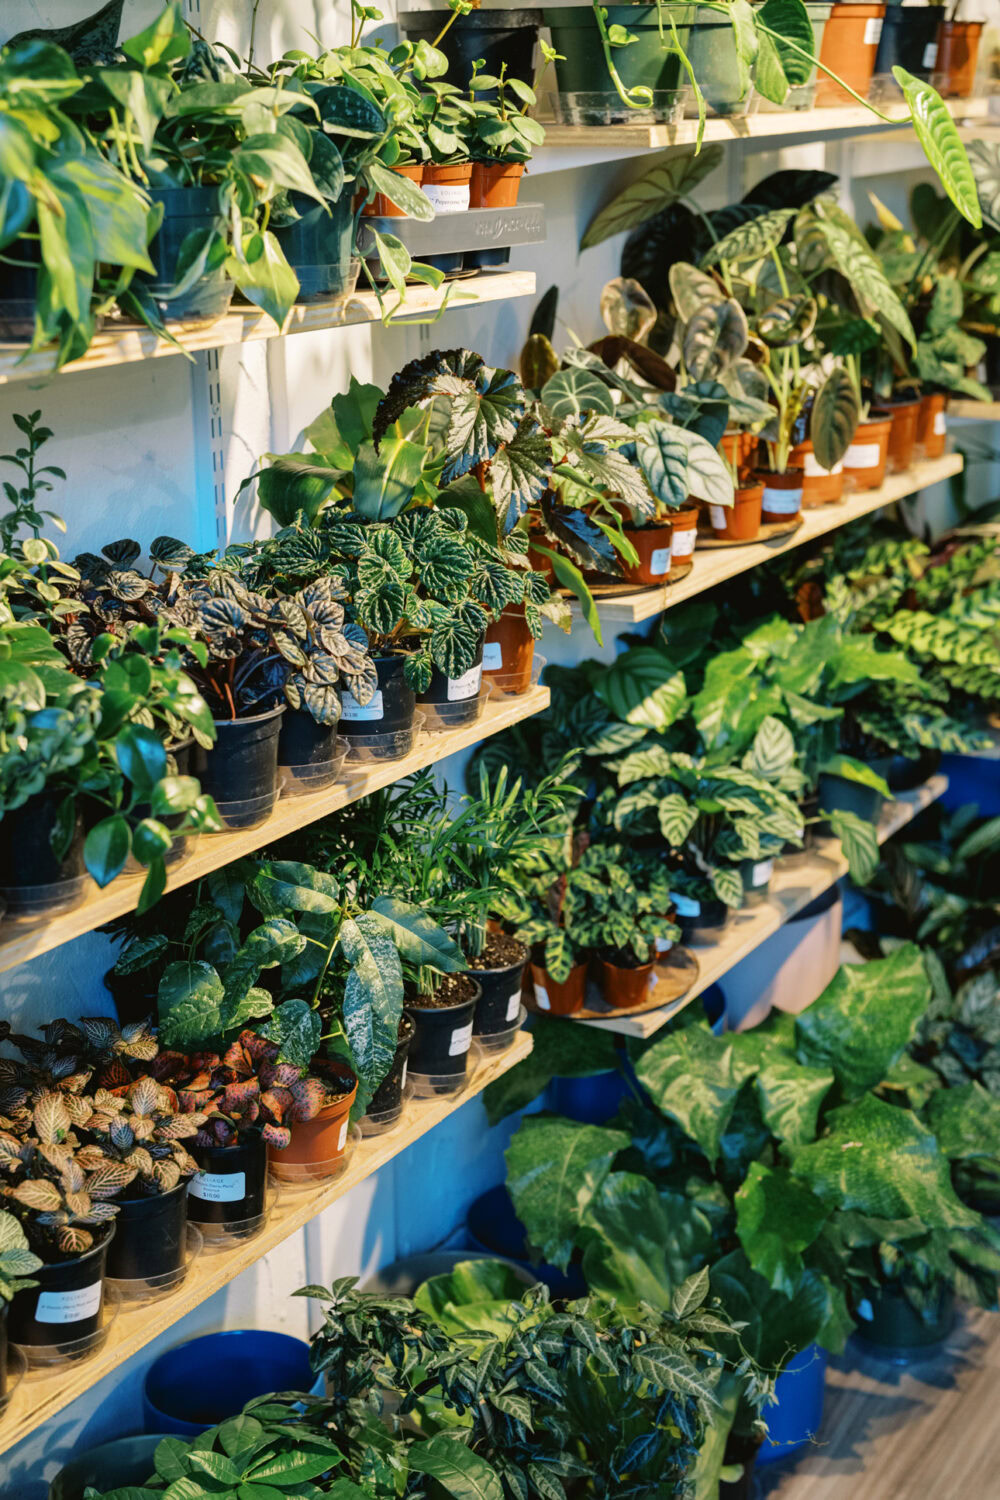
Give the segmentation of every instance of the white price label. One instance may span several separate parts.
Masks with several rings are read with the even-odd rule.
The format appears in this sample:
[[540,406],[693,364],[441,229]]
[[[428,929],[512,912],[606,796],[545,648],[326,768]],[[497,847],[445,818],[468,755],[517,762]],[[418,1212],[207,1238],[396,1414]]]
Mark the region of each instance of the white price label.
[[934,419],[933,430],[934,434],[940,436],[946,434],[947,428],[947,424],[946,415],[944,411],[935,412]]
[[863,1320],[871,1322],[874,1318],[874,1314],[871,1302],[867,1299],[862,1299],[857,1306],[857,1314]]
[[384,717],[383,698],[381,690],[376,690],[369,702],[362,706],[349,690],[343,690],[342,695],[342,719],[347,721],[380,720]]
[[756,888],[766,884],[771,880],[773,873],[773,861],[769,860],[755,863],[751,871],[751,887]]
[[882,450],[880,443],[855,443],[848,448],[843,461],[845,468],[857,470],[876,468],[881,461]]
[[725,507],[713,504],[710,507],[710,519],[714,530],[726,530],[727,520],[727,511]]
[[692,555],[695,548],[696,530],[695,526],[680,530],[675,530],[672,537],[671,550],[673,561]]
[[336,1151],[342,1151],[346,1143],[349,1127],[349,1116],[343,1122],[339,1133]]
[[793,489],[773,489],[765,487],[762,502],[762,509],[770,514],[779,515],[795,515],[800,511],[803,492],[801,488]]
[[453,1057],[463,1055],[468,1052],[471,1045],[474,1024],[470,1021],[466,1026],[456,1029],[452,1032],[449,1050],[449,1055]]
[[512,1023],[517,1020],[520,1012],[521,1000],[521,991],[519,987],[511,995],[508,1001],[506,1013],[506,1018],[507,1022]]
[[671,547],[653,549],[650,559],[650,572],[657,576],[662,576],[669,572],[671,564]]
[[401,1091],[405,1089],[407,1080],[408,1060],[404,1060],[404,1062],[401,1077]]
[[809,478],[825,478],[833,475],[837,475],[843,472],[843,462],[838,462],[830,471],[821,466],[813,452],[807,452],[804,456],[803,468],[805,476]]
[[422,185],[425,195],[431,203],[436,213],[447,214],[467,211],[470,206],[470,184],[442,184],[426,183]]
[[501,647],[499,642],[487,642],[484,646],[482,666],[483,671],[499,671],[503,669],[503,664]]
[[881,38],[883,27],[883,22],[882,18],[869,18],[866,23],[864,35],[864,46],[878,46]]
[[192,1178],[189,1190],[190,1196],[208,1202],[217,1203],[238,1202],[246,1198],[246,1178],[244,1172],[225,1174],[199,1172]]
[[100,1310],[102,1298],[102,1283],[100,1279],[88,1286],[66,1291],[42,1292],[38,1297],[34,1321],[49,1324],[72,1324],[92,1317]]
[[936,41],[928,44],[925,48],[922,61],[922,67],[926,70],[931,71],[936,68],[938,56],[938,45]]
[[551,1006],[548,994],[546,988],[539,983],[535,982],[533,986],[536,1006],[543,1010],[549,1010]]
[[657,954],[662,954],[671,950],[673,946],[673,940],[660,937],[655,939],[655,947]]
[[473,698],[479,693],[483,668],[481,662],[470,669],[460,677],[455,679],[448,678],[447,693],[448,701],[461,701]]
[[671,899],[678,916],[686,918],[697,918],[701,912],[701,906],[699,901],[681,894],[671,892]]
[[658,982],[658,977],[653,970],[648,977],[648,988],[651,990],[655,988]]

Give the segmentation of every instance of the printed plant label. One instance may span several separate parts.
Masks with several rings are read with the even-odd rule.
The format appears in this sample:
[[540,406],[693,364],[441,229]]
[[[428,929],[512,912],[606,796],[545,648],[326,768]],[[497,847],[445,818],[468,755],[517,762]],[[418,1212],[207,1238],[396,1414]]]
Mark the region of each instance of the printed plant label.
[[192,1178],[189,1190],[190,1195],[203,1201],[217,1203],[238,1202],[246,1198],[246,1178],[244,1172],[225,1174],[199,1172]]
[[384,717],[383,699],[382,690],[376,690],[371,700],[365,705],[361,705],[349,690],[343,690],[342,695],[342,718],[347,721],[380,720]]
[[72,1324],[92,1317],[100,1310],[102,1298],[102,1283],[100,1278],[90,1286],[65,1291],[45,1291],[39,1295],[34,1318],[38,1323],[54,1324]]
[[462,1056],[470,1050],[473,1031],[473,1022],[470,1021],[465,1027],[457,1028],[452,1032],[449,1050],[449,1056]]

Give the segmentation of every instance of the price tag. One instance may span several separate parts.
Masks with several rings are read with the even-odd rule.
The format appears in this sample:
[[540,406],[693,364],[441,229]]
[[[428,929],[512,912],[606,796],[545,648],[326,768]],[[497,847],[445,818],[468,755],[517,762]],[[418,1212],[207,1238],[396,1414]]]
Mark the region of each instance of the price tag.
[[859,1317],[864,1320],[871,1322],[874,1318],[873,1308],[871,1302],[867,1299],[862,1299],[858,1304],[856,1310]]
[[658,982],[658,977],[653,970],[648,977],[648,988],[651,990],[655,988]]
[[773,489],[765,487],[763,495],[762,509],[770,514],[785,515],[792,515],[797,514],[801,507],[802,495],[802,489]]
[[671,893],[671,900],[678,916],[686,918],[695,918],[699,916],[701,911],[701,906],[699,901],[681,894]]
[[714,530],[725,530],[727,523],[727,517],[726,510],[723,506],[712,504],[710,507],[710,519]]
[[408,1064],[408,1060],[404,1060],[404,1062],[401,1077],[401,1086],[400,1084],[401,1092],[405,1089],[407,1080]]
[[674,530],[671,546],[672,557],[674,561],[691,555],[695,549],[696,531],[695,527],[678,531]]
[[423,184],[422,190],[434,208],[436,213],[445,214],[469,211],[470,203],[470,184],[432,184]]
[[880,18],[870,18],[866,23],[864,35],[864,46],[878,46],[881,38],[883,27],[883,20]]
[[343,1150],[347,1139],[349,1128],[349,1115],[343,1122],[339,1133],[337,1147],[338,1152]]
[[368,704],[361,705],[349,690],[343,690],[342,695],[342,718],[347,721],[380,720],[384,717],[383,698],[381,690],[376,690]]
[[457,1028],[452,1032],[449,1050],[449,1056],[459,1056],[468,1052],[471,1045],[473,1030],[473,1022],[470,1021],[465,1027]]
[[862,470],[877,467],[881,460],[881,445],[877,443],[851,444],[844,457],[843,464],[846,469]]
[[533,985],[534,991],[535,1002],[539,1009],[544,1010],[550,1010],[551,1006],[548,994],[544,986],[536,982]]
[[936,41],[928,44],[925,48],[922,61],[922,68],[928,71],[932,71],[936,68],[938,56],[938,45]]
[[671,564],[671,547],[653,549],[650,560],[650,571],[657,576],[665,575],[669,571]]
[[476,665],[457,679],[448,678],[447,693],[448,701],[460,701],[470,699],[476,696],[480,690],[482,671],[482,663]]
[[487,642],[484,646],[482,666],[483,671],[497,671],[502,670],[503,664],[500,642]]
[[91,1285],[71,1290],[54,1292],[46,1291],[39,1295],[34,1317],[37,1322],[49,1324],[69,1324],[79,1322],[94,1316],[100,1310],[102,1298],[102,1283],[99,1279]]
[[806,477],[813,478],[824,478],[843,473],[843,463],[839,462],[830,471],[821,466],[813,452],[807,452],[804,456],[804,472]]
[[517,1020],[520,1012],[521,1000],[521,991],[519,987],[511,995],[508,1001],[506,1016],[507,1022],[512,1023]]
[[935,435],[941,436],[946,434],[947,428],[947,424],[946,415],[944,411],[935,412],[934,419],[933,430]]
[[657,954],[662,954],[671,950],[673,946],[673,940],[659,937],[655,939],[655,947]]
[[751,886],[755,888],[766,884],[771,880],[773,873],[773,861],[769,860],[755,863],[752,868],[751,875]]
[[245,1173],[218,1174],[199,1172],[192,1178],[189,1190],[190,1196],[208,1202],[221,1203],[242,1201],[246,1196],[246,1182]]

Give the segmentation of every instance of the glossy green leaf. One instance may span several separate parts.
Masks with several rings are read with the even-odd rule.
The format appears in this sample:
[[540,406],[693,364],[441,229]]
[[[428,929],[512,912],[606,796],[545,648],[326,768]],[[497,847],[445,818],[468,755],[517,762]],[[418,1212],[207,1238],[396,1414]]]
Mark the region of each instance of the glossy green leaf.
[[851,443],[861,416],[861,406],[853,383],[846,369],[838,366],[826,378],[816,395],[810,420],[810,436],[817,461],[825,470],[831,470],[841,462]]
[[723,1135],[734,1109],[737,1095],[744,1083],[756,1070],[754,1063],[737,1051],[730,1039],[713,1035],[707,1025],[695,1023],[647,1049],[636,1065],[636,1073],[657,1108],[674,1119],[699,1145],[711,1163],[717,1159]]
[[712,172],[720,165],[723,158],[723,148],[718,145],[704,147],[700,153],[676,156],[655,163],[604,206],[590,222],[581,241],[580,249],[589,248],[616,234],[636,228],[680,198],[689,194]]
[[623,1132],[605,1127],[582,1124],[552,1116],[542,1115],[525,1118],[505,1154],[508,1171],[507,1186],[516,1212],[527,1233],[528,1239],[544,1260],[565,1270],[592,1200],[606,1178],[617,1154],[628,1146],[629,1138]]
[[829,1216],[829,1210],[812,1191],[798,1183],[784,1170],[775,1170],[755,1161],[735,1195],[737,1235],[751,1265],[774,1289],[792,1295],[804,1268],[802,1252],[814,1243]]
[[916,78],[897,64],[892,71],[910,109],[915,132],[926,155],[950,199],[973,227],[982,228],[982,216],[973,171],[953,118],[947,106],[935,89],[926,81]]
[[428,1441],[411,1445],[407,1451],[410,1471],[427,1474],[454,1500],[504,1500],[504,1488],[493,1467],[484,1459],[467,1448],[460,1437],[441,1432]]
[[659,1191],[648,1178],[630,1172],[616,1172],[607,1177],[589,1205],[584,1222],[584,1272],[589,1288],[627,1308],[644,1303],[668,1312],[674,1296],[694,1270],[704,1264],[712,1252],[712,1230],[709,1221],[690,1199],[676,1192]]

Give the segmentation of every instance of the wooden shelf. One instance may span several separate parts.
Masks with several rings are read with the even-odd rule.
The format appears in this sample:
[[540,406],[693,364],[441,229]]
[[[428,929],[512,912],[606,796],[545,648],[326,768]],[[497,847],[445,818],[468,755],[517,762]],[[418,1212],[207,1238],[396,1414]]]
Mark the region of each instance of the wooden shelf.
[[[382,315],[375,293],[364,289],[339,304],[295,305],[283,330],[257,308],[239,307],[215,322],[198,321],[170,326],[180,348],[139,326],[109,327],[96,335],[84,357],[63,367],[63,374],[108,367],[239,344],[293,334],[378,322]],[[534,272],[479,273],[471,279],[448,282],[438,291],[419,285],[409,287],[399,322],[412,315],[423,317],[441,307],[447,291],[449,310],[535,294]],[[25,354],[23,345],[0,343],[0,385],[51,376],[52,353]],[[385,298],[390,307],[397,297],[390,291]]]
[[[825,839],[806,861],[791,865],[778,860],[767,900],[759,906],[742,909],[733,916],[716,943],[692,946],[700,968],[699,977],[689,991],[677,1001],[658,1010],[632,1016],[626,1014],[599,1021],[577,1022],[628,1036],[649,1038],[789,920],[820,896],[849,871],[837,839]],[[942,796],[948,788],[948,777],[938,774],[910,793],[905,793],[884,809],[877,836],[881,844],[907,825],[919,812]]]
[[805,512],[803,525],[797,530],[770,543],[752,543],[742,546],[701,551],[695,549],[693,570],[675,584],[644,589],[616,597],[597,597],[598,609],[602,622],[633,624],[650,618],[762,563],[792,551],[815,539],[885,506],[912,495],[933,484],[962,472],[964,461],[960,454],[950,453],[941,458],[917,464],[909,471],[889,477],[879,490],[854,493],[841,503]]
[[1000,401],[983,402],[972,400],[961,400],[951,399],[948,404],[948,413],[950,417],[968,420],[989,421],[1000,421]]
[[[813,140],[845,134],[883,134],[893,130],[912,130],[908,117],[896,117],[891,123],[883,122],[861,105],[807,110],[759,110],[742,118],[708,118],[703,135],[704,143],[754,142],[765,146],[773,141],[787,144],[792,137]],[[673,124],[626,123],[603,126],[564,125],[544,120],[545,144],[534,153],[529,171],[537,174],[585,164],[582,152],[592,151],[596,162],[609,150],[631,155],[639,151],[695,146],[697,139],[698,120],[692,117]],[[984,98],[949,101],[950,112],[959,122],[984,122],[991,114],[991,100]],[[572,159],[561,159],[571,152]]]
[[39,1427],[240,1274],[461,1107],[529,1054],[533,1045],[530,1033],[520,1032],[511,1047],[502,1053],[484,1054],[461,1095],[410,1100],[398,1125],[388,1133],[359,1141],[342,1176],[326,1184],[302,1187],[283,1184],[265,1228],[252,1240],[228,1250],[202,1251],[180,1289],[152,1303],[123,1303],[104,1347],[90,1358],[51,1370],[30,1372],[20,1384],[0,1425],[0,1452],[4,1452]]
[[[266,822],[250,830],[201,836],[192,855],[169,872],[167,889],[175,889],[200,878],[388,785],[433,764],[547,708],[550,694],[543,686],[533,686],[526,694],[488,698],[480,718],[464,727],[438,734],[419,733],[415,749],[401,759],[362,766],[347,761],[344,770],[345,779],[324,790],[306,795],[280,799]],[[95,887],[79,907],[38,924],[0,924],[0,972],[9,970],[135,909],[141,889],[143,876],[121,876],[102,891]]]

